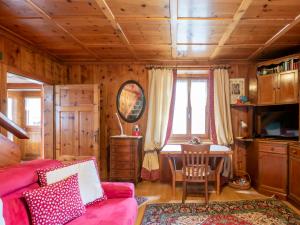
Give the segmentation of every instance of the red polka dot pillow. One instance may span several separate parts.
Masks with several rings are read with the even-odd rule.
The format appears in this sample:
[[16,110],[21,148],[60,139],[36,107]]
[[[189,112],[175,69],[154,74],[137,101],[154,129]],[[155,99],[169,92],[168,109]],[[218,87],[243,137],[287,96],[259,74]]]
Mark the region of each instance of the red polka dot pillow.
[[78,178],[81,197],[84,204],[86,205],[101,201],[107,198],[106,197],[102,188],[99,177],[96,160],[94,158],[90,159],[78,161],[73,163],[52,168],[45,169],[41,170],[38,170],[39,179],[41,186],[44,186],[55,183],[68,177],[75,174],[78,174]]
[[78,180],[78,176],[79,175],[75,174],[66,179],[51,185],[28,191],[24,192],[23,195],[29,207],[32,223],[34,225],[62,225],[82,215],[86,210],[81,198],[79,188]]

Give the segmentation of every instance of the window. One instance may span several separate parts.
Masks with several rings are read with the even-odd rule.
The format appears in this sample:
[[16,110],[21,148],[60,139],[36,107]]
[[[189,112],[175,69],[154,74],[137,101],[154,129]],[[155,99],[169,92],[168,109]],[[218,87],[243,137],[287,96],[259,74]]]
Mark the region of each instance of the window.
[[208,121],[209,117],[208,108],[208,75],[193,75],[182,77],[181,78],[179,74],[176,85],[176,94],[174,110],[173,119],[172,134],[170,138],[170,142],[181,142],[185,141],[190,140],[195,136],[203,138],[209,138],[209,125]]
[[26,121],[26,126],[40,126],[41,124],[41,98],[30,97],[26,97],[25,100]]

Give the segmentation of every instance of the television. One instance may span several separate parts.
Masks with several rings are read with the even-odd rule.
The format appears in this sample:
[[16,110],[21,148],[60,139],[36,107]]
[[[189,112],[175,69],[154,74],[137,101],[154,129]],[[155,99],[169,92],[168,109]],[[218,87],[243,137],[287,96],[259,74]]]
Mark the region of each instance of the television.
[[290,105],[272,106],[264,107],[258,111],[258,136],[261,137],[286,138],[289,139],[297,139],[299,136],[299,108],[298,103],[294,105]]

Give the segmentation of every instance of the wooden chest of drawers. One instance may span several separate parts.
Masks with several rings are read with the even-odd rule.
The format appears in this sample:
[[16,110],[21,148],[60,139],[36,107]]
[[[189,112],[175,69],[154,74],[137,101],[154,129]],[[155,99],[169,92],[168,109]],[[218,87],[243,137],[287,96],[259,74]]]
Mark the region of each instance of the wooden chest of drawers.
[[127,136],[123,137],[119,136],[111,136],[110,139],[110,181],[131,181],[137,184],[140,178],[141,167],[142,161],[142,137],[140,136],[137,137],[133,136]]
[[291,145],[289,149],[289,193],[288,195],[289,199],[296,203],[297,203],[298,206],[300,206],[300,145],[294,145],[296,146]]

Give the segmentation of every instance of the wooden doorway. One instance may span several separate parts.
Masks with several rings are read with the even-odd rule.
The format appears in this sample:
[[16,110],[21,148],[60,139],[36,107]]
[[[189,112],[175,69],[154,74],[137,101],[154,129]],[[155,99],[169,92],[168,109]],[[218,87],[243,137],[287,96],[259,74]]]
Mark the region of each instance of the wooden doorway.
[[100,93],[99,89],[99,85],[59,85],[55,87],[55,116],[56,138],[56,145],[55,158],[61,160],[74,160],[81,159],[92,156],[95,156],[98,162],[100,160],[99,141],[100,114],[99,105],[100,100],[99,97]]
[[15,137],[10,133],[8,133],[8,137],[15,142],[19,144],[21,151],[21,160],[31,160],[41,158],[43,158],[43,147],[42,128],[43,120],[42,111],[43,113],[42,105],[42,83],[23,77],[11,73],[7,73],[7,116],[18,125],[23,128],[27,132],[30,139],[26,140],[22,140]]

